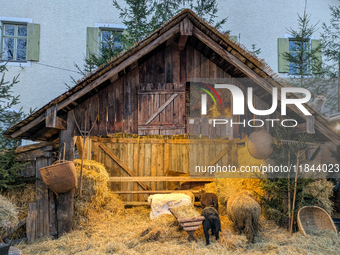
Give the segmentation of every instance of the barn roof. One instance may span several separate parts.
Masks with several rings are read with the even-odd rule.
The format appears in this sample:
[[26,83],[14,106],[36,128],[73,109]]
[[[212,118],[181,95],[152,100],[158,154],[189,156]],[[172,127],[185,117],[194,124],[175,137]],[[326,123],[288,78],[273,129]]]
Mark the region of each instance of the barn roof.
[[[256,55],[246,49],[244,46],[234,42],[230,39],[229,35],[221,33],[199,17],[189,9],[185,9],[147,37],[134,45],[129,49],[96,69],[79,80],[76,85],[47,104],[16,125],[8,129],[4,134],[5,137],[12,138],[25,138],[32,139],[32,135],[35,134],[35,140],[39,140],[39,136],[36,135],[37,131],[42,130],[48,113],[52,109],[57,110],[58,116],[64,114],[72,109],[85,98],[97,92],[104,83],[109,80],[113,80],[120,76],[124,75],[125,71],[135,65],[138,60],[145,56],[162,43],[170,39],[180,32],[180,23],[185,19],[191,20],[193,27],[193,36],[202,42],[213,51],[246,77],[253,79],[257,83],[270,94],[273,86],[280,88],[286,86],[290,86],[286,82],[278,77],[262,59],[258,59]],[[317,112],[309,106],[305,105],[308,111],[314,115],[315,119],[315,128],[326,136],[330,140],[340,145],[340,138],[336,133],[333,127]],[[299,110],[292,108],[299,116],[305,119],[305,117]],[[266,82],[259,78],[268,78]]]

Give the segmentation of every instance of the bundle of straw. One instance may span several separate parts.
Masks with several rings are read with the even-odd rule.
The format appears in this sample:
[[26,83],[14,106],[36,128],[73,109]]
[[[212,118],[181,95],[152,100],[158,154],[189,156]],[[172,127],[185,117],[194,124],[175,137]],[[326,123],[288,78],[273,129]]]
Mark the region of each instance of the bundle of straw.
[[18,212],[14,205],[6,198],[5,197],[0,195],[0,229],[1,233],[2,231],[14,226],[15,226],[19,223],[18,216]]
[[[82,225],[95,224],[99,221],[107,219],[113,216],[124,214],[124,205],[119,196],[110,191],[108,187],[109,175],[103,165],[95,161],[88,160],[84,160],[83,165],[83,185],[82,196],[79,195],[79,190],[76,191],[75,198],[75,227],[81,227]],[[77,171],[78,179],[80,175],[81,160],[75,159],[75,164]]]

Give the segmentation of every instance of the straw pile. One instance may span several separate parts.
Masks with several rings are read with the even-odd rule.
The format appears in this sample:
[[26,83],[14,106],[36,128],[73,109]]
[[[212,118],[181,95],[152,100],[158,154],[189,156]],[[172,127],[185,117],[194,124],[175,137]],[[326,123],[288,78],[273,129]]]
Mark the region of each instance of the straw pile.
[[154,220],[149,220],[149,214],[150,210],[145,208],[132,208],[126,210],[125,214],[119,217],[113,217],[110,221],[100,222],[82,231],[77,230],[72,233],[64,235],[60,239],[54,240],[47,238],[40,239],[31,244],[27,244],[18,246],[21,250],[23,254],[42,254],[46,255],[67,254],[82,255],[105,254],[153,254],[157,255],[162,254],[194,254],[198,255],[209,254],[242,254],[246,255],[263,254],[301,255],[302,254],[340,254],[340,238],[334,233],[324,233],[321,235],[316,234],[304,237],[301,233],[294,233],[291,237],[286,230],[278,227],[271,221],[260,219],[262,228],[260,232],[255,238],[255,244],[248,244],[245,235],[239,235],[233,230],[232,225],[227,216],[220,215],[222,227],[222,232],[220,232],[220,240],[216,241],[215,238],[211,238],[211,244],[206,246],[202,226],[196,231],[195,235],[197,242],[188,242],[186,239],[188,235],[185,231],[179,231],[176,219],[171,215],[163,215]]
[[317,199],[317,204],[314,205],[319,206],[323,208],[327,213],[332,214],[333,208],[333,204],[330,198],[332,196],[333,192],[333,187],[334,187],[333,183],[328,181],[325,179],[320,179],[322,180],[318,180],[311,183],[307,186],[303,188],[303,192],[312,196],[313,198]]
[[19,221],[18,218],[18,212],[15,207],[8,199],[3,196],[0,195],[0,232],[1,232],[9,228],[17,225]]
[[27,216],[28,212],[29,204],[36,201],[36,188],[35,184],[25,184],[25,186],[7,190],[3,195],[5,197],[11,202],[14,204],[18,212],[18,215],[19,221],[23,219]]
[[[74,216],[75,227],[82,228],[83,225],[94,224],[99,221],[104,221],[109,219],[113,216],[120,215],[124,212],[124,206],[119,196],[111,192],[108,187],[109,175],[103,165],[95,161],[88,160],[84,160],[83,167],[83,175],[82,180],[83,184],[82,197],[79,196],[79,189],[76,190],[75,199],[75,218]],[[78,177],[80,176],[81,160],[75,158],[75,164],[77,171]]]
[[[15,207],[18,213],[18,220],[20,221],[27,217],[28,213],[29,203],[35,202],[36,200],[36,188],[35,184],[25,184],[24,186],[15,188],[16,189],[10,189],[3,193],[3,196],[7,198]],[[12,240],[26,237],[26,228],[27,227],[23,226],[11,234],[11,235],[7,237]]]
[[219,202],[219,210],[220,214],[226,214],[226,210],[227,202],[230,196],[239,192],[246,190],[250,191],[254,198],[259,202],[258,195],[263,196],[263,190],[259,187],[260,179],[242,178],[219,178],[221,179],[216,179],[216,186],[217,194]]
[[171,208],[171,209],[174,214],[178,219],[181,218],[188,218],[197,217],[201,215],[195,209],[193,205],[181,205],[176,207]]

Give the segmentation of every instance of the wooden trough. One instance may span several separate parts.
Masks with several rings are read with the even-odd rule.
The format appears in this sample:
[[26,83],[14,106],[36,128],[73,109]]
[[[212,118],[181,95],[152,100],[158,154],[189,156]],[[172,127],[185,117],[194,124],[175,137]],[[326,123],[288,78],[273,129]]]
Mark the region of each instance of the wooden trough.
[[333,231],[337,234],[337,230],[332,219],[328,213],[323,209],[319,207],[315,206],[306,206],[301,208],[298,212],[297,219],[299,229],[303,235],[307,235],[306,231],[323,231],[328,230]]
[[171,208],[169,208],[169,210],[174,216],[178,221],[179,223],[188,234],[189,235],[187,239],[189,241],[197,241],[195,237],[194,236],[195,231],[197,230],[202,223],[205,218],[204,216],[200,216],[187,218],[181,218],[177,217],[177,216]]

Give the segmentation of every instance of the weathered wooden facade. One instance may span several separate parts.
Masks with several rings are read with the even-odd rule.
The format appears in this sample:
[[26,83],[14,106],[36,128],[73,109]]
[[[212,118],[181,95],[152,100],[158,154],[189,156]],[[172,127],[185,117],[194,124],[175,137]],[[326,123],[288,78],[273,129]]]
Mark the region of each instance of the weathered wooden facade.
[[[150,177],[163,177],[168,170],[189,173],[189,139],[144,139],[132,138],[135,135],[175,135],[194,134],[209,138],[217,136],[228,138],[214,144],[214,148],[206,147],[196,147],[202,154],[202,162],[206,164],[216,162],[237,164],[237,144],[244,143],[242,139],[251,133],[255,128],[236,126],[231,129],[226,127],[212,129],[207,118],[194,118],[194,127],[189,117],[189,83],[191,79],[248,78],[256,85],[253,90],[256,109],[269,109],[271,105],[273,87],[280,89],[286,84],[276,79],[269,67],[241,46],[235,43],[226,35],[221,34],[189,10],[184,10],[155,32],[119,56],[78,81],[77,85],[58,97],[6,132],[5,136],[13,138],[26,138],[39,141],[55,142],[59,143],[59,155],[66,147],[66,160],[73,160],[75,143],[79,151],[86,150],[86,157],[101,162],[106,166],[112,177],[112,189],[118,193],[127,201],[145,201],[146,194],[167,188],[166,178],[156,180]],[[294,105],[289,105],[289,113],[302,124],[301,133],[306,131],[305,125],[310,133],[314,133],[320,143],[332,141],[336,145],[340,145],[340,138],[335,132],[333,127],[318,113],[306,104],[306,108],[314,115],[308,118]],[[60,195],[56,201],[56,230],[59,235],[72,229],[73,201],[74,190]],[[37,203],[44,208],[44,216],[34,216],[37,222],[48,213],[47,206],[53,204],[54,198],[45,194]],[[87,148],[82,148],[79,138],[81,131],[87,131],[92,128]],[[117,182],[116,177],[146,177],[136,182]],[[248,112],[242,116],[230,116],[236,121],[253,119],[253,115]],[[130,138],[111,138],[107,136],[118,133],[131,134]],[[239,87],[245,92],[248,84],[239,82]],[[41,181],[37,185],[37,192],[41,189],[47,189]],[[271,117],[280,119],[280,112],[274,112]],[[35,161],[36,177],[40,176]],[[55,220],[51,213],[48,221]],[[268,124],[264,128],[270,129]]]

